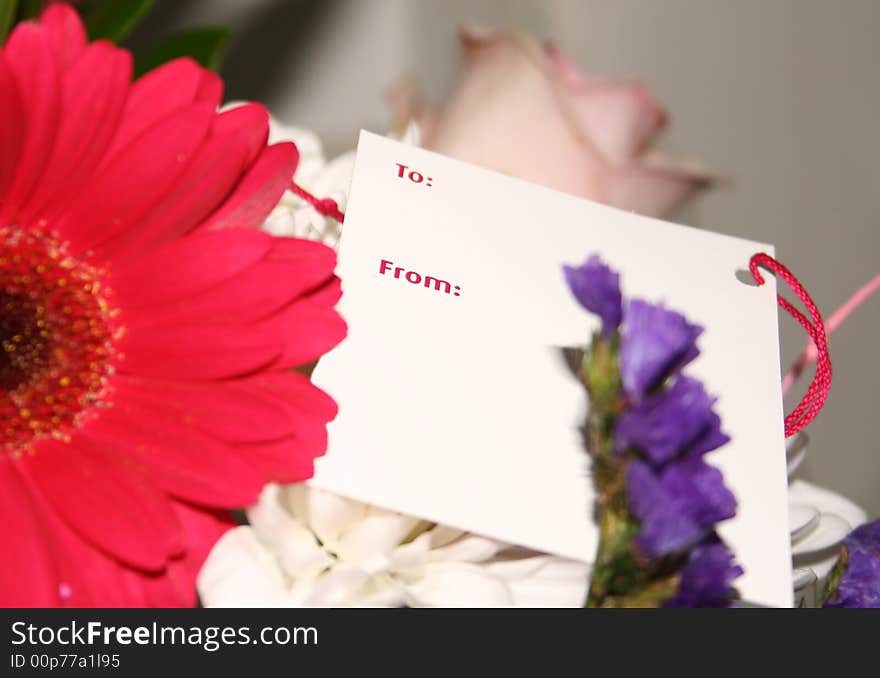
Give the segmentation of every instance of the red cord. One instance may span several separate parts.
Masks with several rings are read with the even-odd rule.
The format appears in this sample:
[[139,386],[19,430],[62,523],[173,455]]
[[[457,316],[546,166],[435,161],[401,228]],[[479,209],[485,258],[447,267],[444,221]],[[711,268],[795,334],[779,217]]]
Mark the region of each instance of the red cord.
[[759,266],[766,268],[784,280],[802,302],[810,315],[812,323],[784,297],[777,295],[778,304],[796,319],[806,330],[817,349],[816,371],[810,386],[799,404],[785,419],[785,437],[791,437],[807,426],[817,415],[824,404],[831,387],[832,370],[824,322],[817,307],[803,286],[785,266],[768,255],[763,253],[752,255],[749,266],[752,275],[758,285],[763,285],[765,281],[759,270]]
[[322,215],[333,219],[340,223],[344,222],[344,215],[340,210],[337,203],[333,200],[329,198],[320,199],[308,192],[293,181],[291,181],[289,187],[290,190],[299,197],[308,202]]

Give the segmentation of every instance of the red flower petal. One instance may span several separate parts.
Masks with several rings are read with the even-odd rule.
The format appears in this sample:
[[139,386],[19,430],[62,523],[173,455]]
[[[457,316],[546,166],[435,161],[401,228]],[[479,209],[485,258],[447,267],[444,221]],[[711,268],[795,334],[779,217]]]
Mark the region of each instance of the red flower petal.
[[218,137],[235,136],[244,135],[247,142],[248,153],[246,163],[248,167],[265,147],[268,138],[269,128],[269,114],[263,105],[255,103],[250,103],[230,109],[219,114],[215,122],[212,134]]
[[266,317],[282,308],[302,294],[310,292],[327,281],[331,275],[335,262],[335,253],[329,248],[322,246],[319,248],[304,248],[311,256],[304,256],[298,261],[269,261],[270,253],[265,260],[258,263],[234,277],[199,294],[162,305],[161,313],[151,308],[147,313],[131,316],[130,329],[140,331],[152,327],[173,327],[196,324],[246,324]]
[[24,114],[14,75],[8,65],[4,55],[0,52],[0,212],[6,200],[5,196],[7,188],[13,179],[15,171],[23,145],[25,129]]
[[340,278],[333,276],[329,281],[302,299],[316,306],[330,307],[334,306],[338,302],[342,295],[341,282]]
[[236,326],[207,327],[196,326],[180,328],[166,328],[146,333],[132,333],[123,337],[118,346],[121,355],[119,368],[122,373],[161,379],[199,380],[221,379],[246,375],[272,364],[281,355],[281,342],[273,334],[257,332],[252,328]]
[[316,305],[312,301],[305,299],[294,304],[272,318],[261,323],[261,329],[282,341],[285,349],[273,367],[284,368],[300,366],[318,358],[336,345],[346,336],[347,328],[341,316],[332,309]]
[[191,231],[223,202],[235,185],[244,169],[247,152],[246,142],[231,135],[223,138],[209,138],[198,150],[193,159],[178,178],[171,190],[140,222],[98,247],[98,257],[107,260],[120,260],[137,256],[164,242],[182,236]]
[[178,526],[165,498],[142,472],[131,465],[127,467],[104,452],[102,447],[75,442],[67,443],[45,438],[34,443],[35,453],[22,459],[22,464],[33,481],[64,521],[96,547],[133,566],[149,570],[162,570],[170,555],[180,552],[182,541]]
[[142,76],[131,87],[122,122],[109,152],[108,159],[129,144],[147,129],[170,115],[188,108],[195,103],[204,103],[208,109],[216,109],[222,93],[216,91],[216,77],[189,58],[180,58],[162,65]]
[[34,23],[26,22],[21,24],[14,30],[3,49],[7,62],[16,80],[25,118],[25,134],[23,146],[12,184],[3,195],[3,204],[0,210],[0,222],[9,223],[13,221],[17,210],[37,184],[49,158],[56,135],[59,120],[61,95],[59,75],[49,43],[46,31]]
[[84,434],[90,438],[96,438],[117,450],[119,454],[129,454],[147,466],[158,485],[171,494],[183,500],[217,508],[253,505],[256,500],[264,482],[257,469],[231,447],[203,434],[184,422],[162,420],[161,426],[155,425],[159,419],[154,411],[137,403],[118,403],[115,407],[90,424]]
[[172,187],[208,132],[214,115],[212,109],[204,104],[196,104],[157,123],[117,153],[89,184],[85,191],[73,201],[68,210],[56,225],[59,233],[70,241],[72,254],[79,254],[107,240],[118,232],[130,228],[164,197]]
[[122,268],[111,271],[111,285],[125,309],[157,306],[201,292],[221,283],[252,266],[266,255],[272,244],[272,237],[262,231],[231,229],[222,232],[195,233],[160,246]]
[[52,3],[43,13],[40,19],[40,24],[47,32],[51,48],[54,52],[56,61],[62,70],[70,66],[79,56],[86,45],[87,40],[84,27],[76,11],[68,5],[61,3]]
[[5,456],[0,456],[0,515],[3,521],[3,554],[0,569],[0,590],[3,594],[2,605],[10,607],[35,607],[54,606],[58,604],[58,594],[56,574],[46,540],[48,530],[38,513],[32,497],[13,466],[18,463]]
[[[161,313],[152,308],[136,316],[132,314],[127,326],[133,331],[152,331],[151,328],[174,327],[196,324],[246,324],[265,318],[288,304],[297,293],[296,288],[300,282],[297,270],[289,265],[263,261],[234,277],[200,294],[163,305]],[[288,289],[288,281],[294,282]]]
[[[22,585],[28,579],[18,578],[12,593],[3,597],[4,602],[15,600],[14,594],[22,592],[21,606],[64,604],[69,607],[168,607],[192,606],[195,602],[195,582],[198,571],[214,543],[234,524],[228,513],[211,509],[200,509],[169,499],[168,504],[172,517],[186,539],[186,553],[170,561],[165,571],[152,573],[126,567],[93,546],[65,524],[40,493],[33,493],[34,508],[45,523],[52,536],[51,551],[59,570],[33,582],[48,585],[55,598],[42,603],[38,597],[29,593]],[[32,567],[33,575],[39,574],[39,570]],[[3,574],[8,572],[0,567]]]
[[290,237],[277,237],[273,239],[271,252],[266,256],[268,260],[296,263],[305,263],[316,258],[323,259],[329,261],[331,252],[333,265],[335,265],[335,251],[322,243],[305,239]]
[[128,570],[120,565],[119,561],[98,550],[61,520],[54,509],[34,486],[31,478],[25,476],[26,482],[43,521],[52,537],[50,545],[57,571],[50,580],[56,592],[55,605],[61,604],[71,607],[140,607],[149,604],[140,586],[134,586]]
[[269,115],[257,104],[217,114],[224,83],[216,76],[186,58],[166,65],[129,86],[131,55],[106,43],[87,44],[83,27],[74,10],[62,5],[48,9],[40,22],[20,25],[0,53],[0,223],[49,228],[67,242],[68,253],[100,268],[101,294],[114,311],[113,375],[99,405],[87,407],[70,427],[29,442],[31,454],[0,458],[0,509],[13,549],[0,568],[0,590],[7,599],[22,590],[22,603],[82,605],[192,605],[196,574],[212,545],[231,525],[228,515],[206,508],[253,504],[266,481],[300,481],[312,475],[314,458],[327,448],[326,421],[336,415],[336,403],[301,375],[271,371],[315,357],[344,336],[345,324],[331,308],[339,292],[334,253],[321,245],[273,238],[255,230],[286,190],[299,158],[293,144],[266,147]]
[[170,564],[167,579],[179,593],[177,601],[166,602],[156,596],[158,586],[149,589],[155,605],[166,606],[170,604],[192,606],[196,603],[196,578],[213,546],[227,531],[236,525],[228,512],[202,509],[180,502],[173,502],[174,509],[189,538],[186,556]]
[[323,422],[330,421],[336,417],[338,412],[338,406],[331,396],[315,385],[304,375],[294,372],[274,372],[257,375],[248,381],[281,398],[299,411],[306,413]]
[[290,405],[269,393],[262,392],[257,388],[248,388],[247,379],[217,384],[181,383],[130,378],[121,378],[117,387],[118,396],[128,401],[142,404],[155,412],[163,419],[186,420],[205,434],[225,441],[234,442],[276,439],[293,433],[296,427],[295,423],[289,415]]
[[314,459],[326,451],[326,436],[323,446],[316,446],[313,440],[307,442],[292,436],[273,441],[237,445],[235,449],[245,458],[250,460],[262,471],[267,482],[288,483],[302,482],[314,476]]
[[36,221],[37,211],[50,212],[52,205],[63,205],[82,190],[82,183],[89,179],[107,147],[117,126],[124,102],[131,74],[131,55],[126,51],[114,48],[109,42],[98,42],[85,49],[77,60],[62,76],[62,109],[64,113],[59,125],[58,134],[50,159],[42,176],[26,206],[22,208],[22,222],[29,223]]
[[219,383],[187,383],[152,380],[121,376],[116,381],[115,398],[140,405],[165,419],[187,422],[205,434],[228,442],[244,442],[274,440],[295,434],[305,439],[315,439],[313,428],[324,429],[324,423],[336,416],[336,403],[301,375],[290,372],[258,375],[250,378]]
[[205,230],[215,230],[233,227],[244,228],[255,228],[261,225],[266,217],[277,204],[289,184],[299,160],[298,151],[293,143],[282,143],[266,147],[258,157],[235,191],[219,209],[200,227]]
[[196,602],[196,594],[195,583],[198,572],[212,547],[227,530],[235,525],[228,512],[197,508],[171,499],[170,503],[177,518],[187,535],[187,549],[185,555],[170,561],[165,571],[158,574],[129,570],[124,571],[125,585],[136,590],[143,600],[142,605],[157,607],[192,607]]
[[[315,386],[305,376],[291,372],[276,372],[256,375],[247,381],[251,388],[259,388],[265,392],[274,394],[290,405],[288,414],[293,424],[293,436],[300,456],[309,459],[323,455],[327,447],[327,432],[326,423],[336,417],[338,407],[331,397]],[[256,454],[266,454],[266,450],[255,450]],[[277,482],[282,482],[277,478],[272,478]]]

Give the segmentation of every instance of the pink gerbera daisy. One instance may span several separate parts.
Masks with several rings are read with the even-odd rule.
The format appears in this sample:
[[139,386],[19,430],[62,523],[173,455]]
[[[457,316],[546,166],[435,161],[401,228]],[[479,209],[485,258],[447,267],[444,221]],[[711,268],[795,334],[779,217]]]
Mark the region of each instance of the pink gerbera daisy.
[[209,549],[230,523],[223,509],[253,504],[266,481],[292,482],[310,477],[314,458],[326,449],[326,422],[335,416],[336,403],[291,368],[314,360],[341,340],[346,327],[333,309],[340,292],[333,251],[314,242],[272,237],[257,229],[284,191],[299,159],[293,144],[266,145],[269,118],[262,107],[251,104],[218,114],[223,81],[189,60],[176,60],[131,83],[131,54],[104,41],[88,44],[78,15],[66,5],[52,5],[39,21],[19,24],[0,53],[0,415],[0,515],[4,531],[0,597],[4,605],[192,605],[195,576]]

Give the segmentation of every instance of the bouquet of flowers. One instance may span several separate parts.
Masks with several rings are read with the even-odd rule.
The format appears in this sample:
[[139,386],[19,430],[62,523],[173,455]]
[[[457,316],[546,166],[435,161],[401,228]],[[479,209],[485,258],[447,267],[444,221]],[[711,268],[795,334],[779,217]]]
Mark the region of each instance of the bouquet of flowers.
[[[636,299],[622,301],[617,275],[595,256],[564,273],[577,300],[604,322],[581,359],[579,374],[590,398],[589,451],[596,471],[602,544],[591,567],[337,497],[304,485],[327,446],[326,424],[336,416],[336,402],[309,381],[309,366],[346,337],[346,325],[334,308],[341,294],[333,250],[343,217],[353,154],[327,162],[314,134],[277,124],[259,103],[222,107],[224,82],[213,72],[229,33],[209,28],[171,37],[137,58],[118,45],[150,3],[81,2],[85,20],[67,3],[0,2],[0,406],[3,416],[0,507],[7,547],[0,573],[0,603],[10,606],[193,606],[197,588],[206,605],[456,605],[725,606],[734,603],[738,566],[714,526],[735,513],[735,499],[705,455],[728,440],[703,384],[681,372],[697,352],[698,325],[662,305]],[[441,114],[420,101],[412,87],[399,87],[390,98],[398,137],[610,205],[661,217],[710,184],[706,173],[656,156],[650,144],[668,118],[643,86],[584,75],[559,50],[519,37],[469,29],[463,33],[467,72]],[[828,605],[879,605],[880,549],[876,524],[854,531],[828,581]],[[542,142],[521,145],[513,155],[504,141],[514,131]],[[490,91],[499,99],[489,106],[483,97],[485,80],[507,83]],[[237,525],[231,511],[247,507],[247,524]],[[862,289],[860,302],[878,286]]]

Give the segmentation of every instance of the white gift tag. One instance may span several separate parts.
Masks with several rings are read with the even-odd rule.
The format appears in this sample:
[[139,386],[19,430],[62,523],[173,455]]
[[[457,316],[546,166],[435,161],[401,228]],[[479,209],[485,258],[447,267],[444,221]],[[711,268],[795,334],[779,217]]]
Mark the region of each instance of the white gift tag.
[[771,276],[763,287],[745,285],[734,276],[756,251],[773,252],[768,245],[666,223],[572,197],[364,132],[360,139],[351,195],[340,245],[339,271],[345,291],[339,308],[349,325],[349,337],[319,363],[313,378],[340,403],[339,417],[330,426],[330,451],[317,462],[315,485],[362,501],[528,547],[591,562],[599,539],[592,515],[593,488],[579,430],[586,411],[586,393],[565,364],[560,347],[585,346],[598,321],[578,306],[563,281],[562,263],[578,264],[594,251],[621,274],[623,294],[666,303],[706,329],[699,340],[701,355],[686,371],[704,380],[708,391],[720,397],[716,408],[732,441],[707,459],[722,469],[739,502],[738,515],[719,529],[746,571],[736,584],[745,598],[766,605],[791,606],[792,588],[775,285]]

